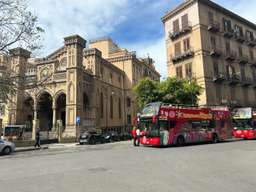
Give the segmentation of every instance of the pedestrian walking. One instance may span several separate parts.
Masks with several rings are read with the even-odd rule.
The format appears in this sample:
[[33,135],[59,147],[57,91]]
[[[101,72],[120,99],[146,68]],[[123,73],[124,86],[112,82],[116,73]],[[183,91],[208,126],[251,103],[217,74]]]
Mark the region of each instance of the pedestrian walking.
[[133,138],[133,143],[135,147],[136,145],[136,127],[134,126],[131,133]]
[[140,144],[140,130],[138,127],[136,130],[136,142],[135,140],[136,145],[134,146],[139,146]]
[[36,132],[36,139],[35,137],[36,141],[34,147],[37,148],[35,147],[41,148],[40,143],[40,129],[38,128]]
[[2,132],[1,135],[1,140],[5,140],[4,134]]

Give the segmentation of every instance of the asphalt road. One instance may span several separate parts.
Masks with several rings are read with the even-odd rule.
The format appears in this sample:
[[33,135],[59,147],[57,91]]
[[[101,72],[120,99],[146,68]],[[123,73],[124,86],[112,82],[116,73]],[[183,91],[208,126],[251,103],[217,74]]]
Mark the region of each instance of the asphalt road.
[[256,192],[256,141],[240,141],[217,144],[195,145],[177,148],[176,147],[166,148],[133,147],[130,142],[119,143],[93,146],[79,146],[27,152],[14,154],[10,156],[0,156],[0,192],[78,192],[82,191],[93,192],[183,192]]

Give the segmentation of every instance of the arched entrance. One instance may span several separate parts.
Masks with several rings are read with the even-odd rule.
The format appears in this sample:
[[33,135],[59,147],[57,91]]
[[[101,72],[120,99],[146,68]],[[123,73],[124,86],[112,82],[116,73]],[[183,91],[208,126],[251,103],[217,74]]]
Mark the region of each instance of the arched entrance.
[[44,92],[44,93],[40,95],[38,102],[38,113],[39,127],[41,131],[50,131],[52,128],[53,117],[52,102],[52,98],[50,94],[46,92]]
[[56,114],[57,124],[58,122],[61,123],[61,126],[64,127],[66,123],[66,94],[62,93],[57,97],[56,104]]
[[33,123],[34,115],[34,101],[32,97],[30,96],[29,96],[25,98],[23,104],[23,119],[26,126],[26,131],[31,132],[32,132]]

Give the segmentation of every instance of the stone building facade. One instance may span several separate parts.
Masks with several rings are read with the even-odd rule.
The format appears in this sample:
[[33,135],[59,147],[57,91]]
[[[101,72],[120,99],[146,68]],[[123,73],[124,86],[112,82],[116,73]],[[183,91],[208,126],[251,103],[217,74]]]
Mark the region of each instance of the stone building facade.
[[120,48],[110,39],[103,39],[92,42],[86,48],[86,41],[78,35],[75,35],[64,38],[64,46],[54,52],[45,58],[35,59],[30,59],[30,52],[21,48],[17,48],[10,51],[11,57],[3,61],[1,65],[9,66],[15,73],[20,88],[12,99],[14,103],[8,103],[3,116],[2,115],[3,124],[22,125],[26,124],[28,128],[34,134],[37,127],[44,131],[48,131],[53,135],[60,134],[64,138],[76,138],[82,132],[88,130],[95,130],[99,132],[103,132],[109,130],[114,130],[119,132],[128,131],[132,122],[132,118],[136,116],[137,111],[136,104],[136,100],[132,88],[140,79],[147,76],[155,80],[160,80],[160,75],[155,69],[152,59],[150,58],[143,59],[137,58],[136,54]]
[[169,76],[176,76],[180,78],[194,79],[205,88],[200,98],[200,105],[218,105],[241,106],[256,106],[256,59],[255,55],[256,35],[256,25],[249,21],[232,12],[209,0],[186,0],[176,8],[168,12],[162,19],[165,29],[166,49],[168,61],[167,65]]

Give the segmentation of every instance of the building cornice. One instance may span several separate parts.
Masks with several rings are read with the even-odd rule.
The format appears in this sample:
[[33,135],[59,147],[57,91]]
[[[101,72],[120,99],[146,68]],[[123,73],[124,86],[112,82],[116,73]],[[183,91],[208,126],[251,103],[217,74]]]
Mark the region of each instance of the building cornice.
[[188,0],[184,2],[177,7],[168,12],[162,18],[162,22],[164,23],[170,18],[181,11],[192,5],[192,4],[197,2],[200,3],[204,4],[226,15],[234,19],[239,21],[256,30],[256,25],[248,20],[229,10],[217,4],[210,0]]

